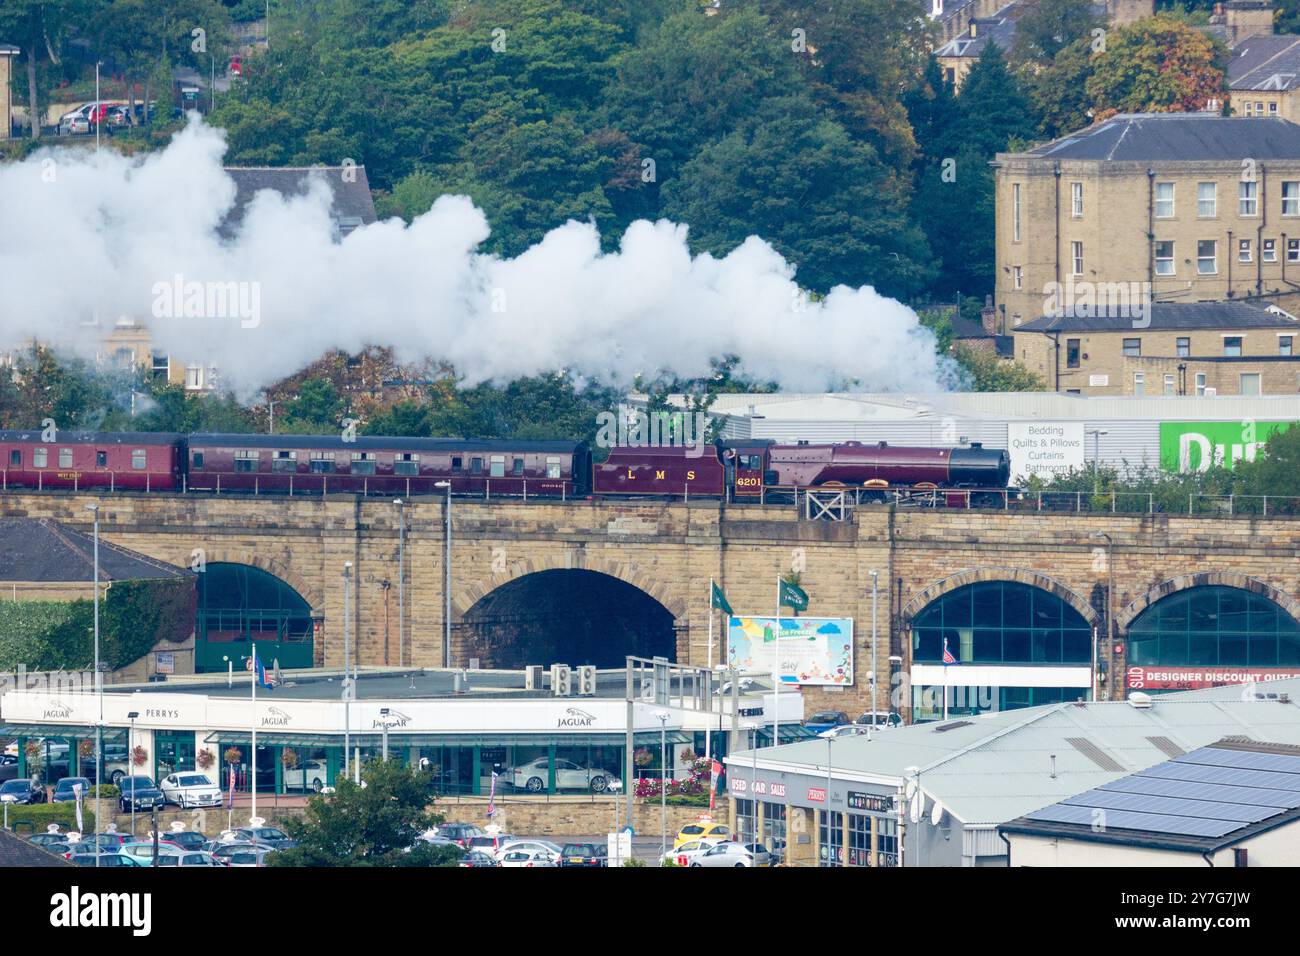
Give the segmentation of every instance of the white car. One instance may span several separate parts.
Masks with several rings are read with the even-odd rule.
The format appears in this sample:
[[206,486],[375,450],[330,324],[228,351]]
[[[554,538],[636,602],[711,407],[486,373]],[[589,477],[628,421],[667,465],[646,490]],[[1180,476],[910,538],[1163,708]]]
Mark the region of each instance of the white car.
[[671,863],[677,866],[690,866],[694,860],[726,841],[720,839],[706,838],[705,839],[691,840],[664,854],[661,860],[661,865]]
[[[617,778],[607,771],[581,767],[569,760],[557,759],[555,763],[555,782],[557,790],[574,789],[590,790],[597,793],[605,792]],[[546,790],[549,777],[547,758],[542,757],[507,771],[508,781],[514,788],[536,793]]]
[[771,865],[770,855],[764,845],[756,843],[743,844],[727,841],[713,847],[689,862],[690,867],[765,867]]
[[499,861],[504,861],[505,854],[513,852],[542,853],[547,855],[552,861],[557,863],[562,853],[561,847],[548,841],[536,840],[516,840],[507,841],[501,844],[494,854]]
[[847,724],[838,726],[822,732],[819,736],[826,738],[835,738],[849,736],[867,736],[869,733],[869,727],[855,724]]
[[499,858],[500,866],[505,867],[542,867],[553,868],[559,865],[548,851],[541,849],[532,850],[516,849],[507,852]]
[[222,791],[204,774],[193,772],[180,772],[169,775],[161,781],[159,787],[166,803],[174,804],[182,808],[220,806],[222,802]]
[[327,776],[327,766],[325,760],[313,759],[307,759],[300,767],[283,770],[283,782],[286,790],[310,790],[317,793],[322,792],[326,786]]

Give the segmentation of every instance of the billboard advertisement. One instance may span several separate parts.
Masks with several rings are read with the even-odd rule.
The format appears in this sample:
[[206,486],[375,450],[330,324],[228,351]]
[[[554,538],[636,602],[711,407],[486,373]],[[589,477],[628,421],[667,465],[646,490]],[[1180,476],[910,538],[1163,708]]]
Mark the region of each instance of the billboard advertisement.
[[1018,481],[1033,477],[1046,478],[1083,468],[1085,464],[1085,445],[1084,422],[1008,422],[1008,445],[1012,479]]
[[1130,666],[1127,670],[1127,683],[1130,690],[1186,690],[1238,684],[1261,683],[1300,677],[1300,668],[1265,668],[1241,666],[1221,666]]
[[1184,473],[1207,470],[1214,465],[1223,465],[1231,469],[1237,462],[1254,460],[1260,447],[1276,433],[1289,427],[1294,422],[1245,420],[1222,422],[1161,422],[1159,428],[1161,469],[1171,472]]
[[775,633],[774,617],[731,616],[728,623],[727,650],[729,665],[742,671],[770,673],[775,669],[782,683],[817,686],[845,686],[853,684],[853,622],[851,618],[780,617],[780,636]]

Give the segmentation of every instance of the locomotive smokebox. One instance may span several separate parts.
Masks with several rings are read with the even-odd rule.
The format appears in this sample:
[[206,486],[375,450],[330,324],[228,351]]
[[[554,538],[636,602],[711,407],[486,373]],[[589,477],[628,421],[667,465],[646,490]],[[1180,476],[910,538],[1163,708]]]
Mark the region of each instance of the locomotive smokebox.
[[968,447],[960,447],[952,449],[950,461],[950,480],[953,485],[980,488],[1004,488],[1008,485],[1010,476],[1010,460],[1007,450],[986,449],[979,443],[973,443]]

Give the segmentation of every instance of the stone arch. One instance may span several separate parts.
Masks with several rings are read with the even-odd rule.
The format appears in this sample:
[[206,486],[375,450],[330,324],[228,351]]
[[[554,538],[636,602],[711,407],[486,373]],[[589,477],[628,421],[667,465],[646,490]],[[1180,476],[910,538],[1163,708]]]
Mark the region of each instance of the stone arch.
[[580,551],[567,551],[538,558],[528,558],[509,565],[506,570],[452,592],[452,621],[460,620],[480,600],[496,589],[512,581],[538,572],[550,570],[586,570],[611,576],[637,588],[656,600],[677,620],[684,620],[688,611],[685,601],[670,594],[667,587],[651,578],[633,563],[619,563],[591,557]]
[[1227,571],[1210,571],[1181,575],[1168,579],[1145,593],[1127,605],[1116,614],[1116,629],[1121,634],[1125,633],[1136,618],[1151,606],[1166,597],[1183,590],[1203,586],[1225,586],[1248,591],[1267,598],[1285,610],[1296,620],[1300,620],[1300,601],[1262,581],[1237,572]]
[[1015,568],[994,567],[964,570],[931,585],[914,595],[904,606],[900,614],[901,627],[910,628],[912,619],[933,601],[952,591],[970,584],[989,582],[1015,582],[1035,587],[1053,594],[1075,610],[1091,625],[1099,625],[1102,617],[1089,603],[1070,588],[1053,578],[1037,572]]
[[225,563],[240,564],[255,567],[278,578],[295,590],[309,605],[313,615],[323,614],[324,598],[318,588],[312,586],[305,578],[290,567],[266,556],[241,550],[218,547],[210,548],[204,547],[204,559],[206,563]]

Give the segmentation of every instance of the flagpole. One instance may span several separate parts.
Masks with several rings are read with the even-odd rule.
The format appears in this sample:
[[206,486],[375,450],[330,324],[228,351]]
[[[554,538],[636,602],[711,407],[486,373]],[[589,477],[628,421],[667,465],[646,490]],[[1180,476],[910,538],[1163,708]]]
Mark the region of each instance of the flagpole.
[[948,665],[947,661],[948,653],[947,640],[945,637],[943,648],[944,653],[943,658],[943,667],[942,671],[943,677],[943,697],[942,720],[948,721],[948,684],[947,673]]
[[773,737],[772,746],[777,746],[779,742],[779,676],[778,671],[779,663],[781,590],[781,579],[778,574],[777,585],[776,616],[774,622],[774,650],[772,667],[773,689]]
[[251,803],[250,826],[256,827],[257,775],[256,755],[257,743],[256,693],[258,664],[256,654],[255,641],[252,645],[251,691],[252,715],[250,764],[251,768]]
[[[715,585],[714,579],[710,577],[708,599],[708,631],[707,662],[710,679],[708,683],[710,698],[710,712],[712,708],[713,641],[714,637],[713,631],[714,623],[714,600],[713,593]],[[711,718],[705,732],[705,756],[711,760],[712,756],[711,745]]]

